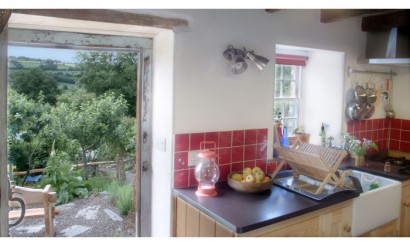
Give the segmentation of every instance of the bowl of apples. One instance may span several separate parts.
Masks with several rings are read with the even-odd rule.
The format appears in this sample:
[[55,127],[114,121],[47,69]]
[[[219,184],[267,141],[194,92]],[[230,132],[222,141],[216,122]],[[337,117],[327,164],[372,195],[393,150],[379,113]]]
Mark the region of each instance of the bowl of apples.
[[242,172],[232,172],[228,175],[227,182],[229,186],[235,190],[240,192],[251,193],[257,193],[265,191],[270,190],[272,186],[272,180],[270,176],[266,174],[258,167],[251,168],[249,167],[245,167]]

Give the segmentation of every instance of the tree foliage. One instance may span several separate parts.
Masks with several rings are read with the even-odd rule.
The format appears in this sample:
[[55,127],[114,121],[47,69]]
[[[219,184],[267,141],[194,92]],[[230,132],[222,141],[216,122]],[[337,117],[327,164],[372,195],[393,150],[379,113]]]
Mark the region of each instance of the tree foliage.
[[138,53],[112,52],[105,52],[93,51],[91,52],[81,52],[77,53],[78,66],[79,70],[78,84],[89,92],[93,92],[98,96],[108,92],[113,92],[117,96],[122,95],[126,101],[128,109],[127,114],[132,117],[135,117],[136,113],[136,89]]
[[112,93],[108,94],[103,94],[97,98],[93,98],[79,102],[65,103],[66,102],[61,103],[56,109],[56,115],[59,119],[61,129],[68,137],[77,141],[81,150],[85,173],[83,178],[88,179],[87,160],[87,153],[98,148],[103,142],[116,128],[120,123],[121,118],[125,115],[126,109],[126,102],[121,96],[117,97]]
[[11,87],[19,93],[26,95],[28,99],[38,100],[36,99],[41,95],[41,91],[44,96],[44,102],[48,103],[54,106],[57,100],[56,97],[61,93],[58,87],[58,82],[48,74],[41,71],[41,70],[36,68],[26,71],[20,71],[15,73],[13,78],[13,82]]

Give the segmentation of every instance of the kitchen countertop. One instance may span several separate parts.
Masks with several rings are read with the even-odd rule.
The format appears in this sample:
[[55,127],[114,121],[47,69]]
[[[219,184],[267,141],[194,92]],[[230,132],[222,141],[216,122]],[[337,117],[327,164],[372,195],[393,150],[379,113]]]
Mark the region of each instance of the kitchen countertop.
[[355,161],[351,158],[350,158],[343,160],[340,166],[341,169],[352,169],[366,172],[384,177],[389,178],[403,182],[403,181],[410,180],[410,175],[400,174],[398,172],[399,169],[404,167],[402,167],[397,165],[391,164],[391,172],[384,172],[384,163],[370,160],[365,158],[365,162],[364,166],[355,166]]
[[234,190],[225,182],[219,182],[216,189],[219,194],[215,197],[196,197],[195,192],[197,187],[174,189],[175,195],[181,198],[204,213],[213,218],[234,232],[239,233],[243,233],[276,223],[282,221],[345,201],[352,199],[360,195],[357,192],[349,191],[339,193],[320,201],[314,200],[287,190],[275,185],[268,191],[256,194],[243,193]]

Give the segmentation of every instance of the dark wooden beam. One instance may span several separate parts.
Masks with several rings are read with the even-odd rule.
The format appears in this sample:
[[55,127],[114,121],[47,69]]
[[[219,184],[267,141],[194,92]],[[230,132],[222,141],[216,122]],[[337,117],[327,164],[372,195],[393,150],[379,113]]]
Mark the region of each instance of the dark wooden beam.
[[321,23],[328,23],[340,20],[345,18],[362,16],[380,14],[393,11],[395,10],[387,9],[321,9],[320,12],[320,19]]
[[173,29],[177,27],[188,26],[188,22],[187,20],[172,18],[166,18],[155,16],[139,14],[128,13],[114,10],[92,9],[15,9],[12,13],[17,13],[24,14],[45,16],[89,21],[105,22],[109,23],[124,24],[146,26],[168,29]]
[[12,12],[12,10],[10,9],[0,9],[0,33],[2,32],[4,28],[7,23],[10,16]]
[[389,30],[393,27],[404,27],[404,29],[408,29],[410,21],[410,10],[400,10],[402,11],[398,11],[391,13],[379,15],[364,17],[362,19],[361,29],[366,32],[371,31],[382,31]]

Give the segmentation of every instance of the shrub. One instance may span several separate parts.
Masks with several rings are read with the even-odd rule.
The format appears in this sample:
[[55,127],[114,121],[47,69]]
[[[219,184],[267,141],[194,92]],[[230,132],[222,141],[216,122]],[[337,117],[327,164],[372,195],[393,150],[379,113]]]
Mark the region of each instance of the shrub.
[[126,215],[131,211],[133,210],[134,206],[134,189],[132,185],[121,182],[117,180],[113,180],[115,181],[112,181],[107,190],[110,194],[111,201],[114,203],[115,207],[119,210],[122,215]]
[[105,176],[97,176],[92,178],[91,177],[88,181],[84,181],[90,186],[92,191],[97,192],[107,191],[112,181],[112,178]]

